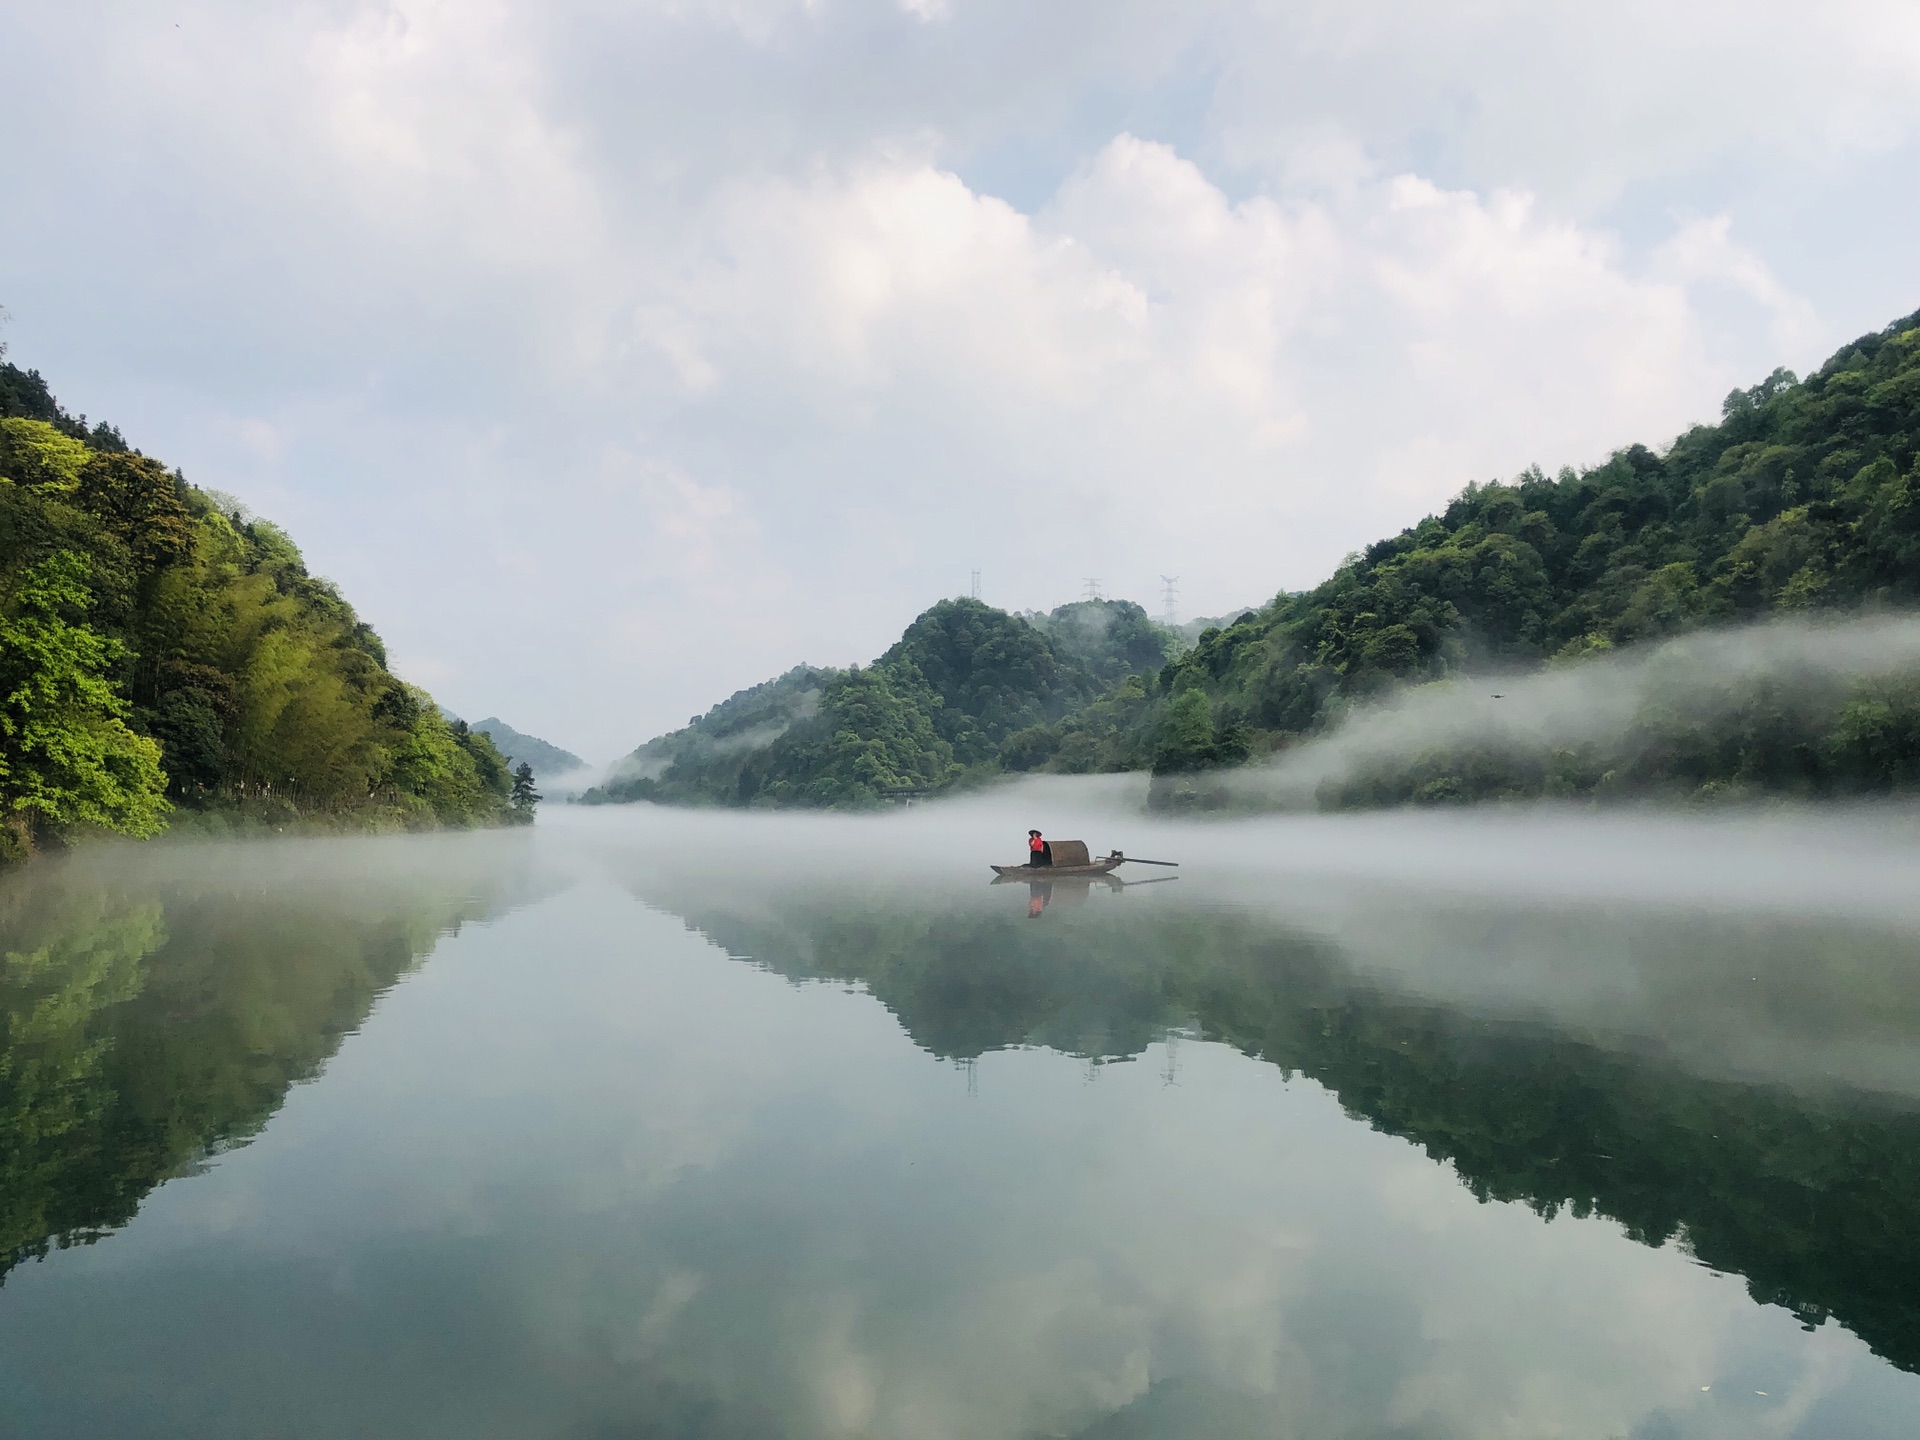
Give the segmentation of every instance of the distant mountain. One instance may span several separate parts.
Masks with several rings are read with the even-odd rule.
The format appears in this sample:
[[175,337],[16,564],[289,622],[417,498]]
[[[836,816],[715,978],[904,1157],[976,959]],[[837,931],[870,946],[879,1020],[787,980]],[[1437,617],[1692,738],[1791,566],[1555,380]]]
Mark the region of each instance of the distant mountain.
[[648,742],[619,763],[603,785],[580,797],[587,803],[636,801],[731,805],[855,806],[949,787],[967,776],[994,773],[1012,737],[1046,730],[1137,668],[1161,669],[1178,642],[1129,601],[1078,602],[1044,615],[1015,616],[970,599],[941,601],[917,618],[873,665],[841,671],[803,666],[734,696],[681,729]]
[[537,777],[552,777],[585,767],[586,762],[574,754],[543,740],[518,731],[497,717],[491,717],[471,726],[474,730],[488,735],[514,766],[524,761],[531,766]]
[[1187,647],[1197,644],[1204,633],[1210,629],[1224,630],[1250,615],[1256,615],[1265,608],[1266,601],[1259,604],[1237,607],[1215,617],[1196,617],[1181,624],[1176,628],[1176,632]]
[[[844,673],[801,664],[781,676],[737,692],[700,716],[692,717],[686,726],[648,741],[614,764],[603,784],[582,797],[588,803],[615,803],[643,799],[690,803],[731,803],[740,793],[740,776],[757,754],[777,742],[797,723],[812,720],[819,711],[823,690]],[[758,787],[750,781],[747,794]],[[661,784],[672,771],[671,782]]]

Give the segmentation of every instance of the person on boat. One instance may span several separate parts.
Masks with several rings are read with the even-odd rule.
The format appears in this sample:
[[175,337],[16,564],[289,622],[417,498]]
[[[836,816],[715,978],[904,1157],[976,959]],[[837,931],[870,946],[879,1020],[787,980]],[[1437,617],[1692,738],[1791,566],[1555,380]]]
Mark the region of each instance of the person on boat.
[[1041,831],[1032,828],[1029,832],[1029,848],[1030,854],[1028,863],[1030,867],[1052,866],[1053,861],[1051,847],[1042,837]]

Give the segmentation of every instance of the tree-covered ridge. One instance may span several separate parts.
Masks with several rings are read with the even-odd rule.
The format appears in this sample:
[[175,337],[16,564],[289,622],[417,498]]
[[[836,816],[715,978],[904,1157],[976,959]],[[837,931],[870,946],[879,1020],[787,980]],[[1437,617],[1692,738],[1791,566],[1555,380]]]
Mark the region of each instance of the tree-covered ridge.
[[382,643],[329,581],[313,576],[285,533],[127,447],[116,431],[67,416],[37,375],[0,362],[0,861],[29,853],[36,845],[90,827],[148,836],[163,827],[169,813],[250,810],[275,823],[317,814],[394,825],[492,823],[530,813],[512,804],[512,778],[492,741],[444,718],[426,695],[389,673]]
[[497,717],[490,717],[473,723],[471,729],[490,738],[510,763],[526,763],[536,775],[552,777],[583,768],[586,763],[573,753],[542,739],[521,732]]
[[1094,600],[1060,608],[1048,616],[1018,617],[971,599],[941,601],[915,619],[897,642],[870,666],[831,671],[805,666],[733,696],[682,729],[648,742],[619,763],[607,782],[582,798],[589,803],[633,801],[735,805],[857,806],[904,794],[920,794],[997,770],[1002,749],[1016,733],[1043,728],[1083,707],[1115,676],[1144,659],[1158,665],[1171,651],[1172,640],[1131,603]]
[[[1902,1369],[1920,1370],[1920,1118],[1912,1103],[1853,1093],[1837,1085],[1796,1089],[1692,1074],[1643,1042],[1624,1045],[1574,1031],[1480,1018],[1432,1001],[1386,993],[1328,939],[1235,910],[1148,910],[1107,895],[1063,913],[1064,881],[1043,925],[1028,924],[1025,905],[916,907],[814,886],[748,900],[693,877],[650,876],[635,893],[681,915],[727,953],[792,978],[862,983],[919,1045],[942,1058],[967,1059],[1005,1048],[1041,1046],[1099,1061],[1131,1059],[1172,1031],[1193,1030],[1326,1087],[1354,1118],[1419,1145],[1483,1201],[1522,1202],[1540,1214],[1610,1215],[1640,1244],[1684,1243],[1703,1265],[1743,1275],[1756,1302],[1784,1306],[1810,1325],[1833,1317]],[[1725,1006],[1753,965],[1769,980],[1765,1005],[1810,997],[1807,1031],[1889,1034],[1908,1044],[1920,1024],[1901,936],[1799,937],[1769,926],[1752,933],[1675,934],[1646,958],[1676,1002]],[[1611,931],[1598,938],[1604,951],[1625,938]]]
[[[1688,430],[1663,453],[1631,445],[1600,466],[1468,487],[1442,512],[1350,558],[1328,581],[1202,631],[1192,645],[1127,602],[1081,602],[1042,616],[1011,617],[972,601],[947,601],[924,614],[868,672],[806,671],[810,712],[783,708],[786,680],[770,682],[642,749],[590,799],[723,804],[859,804],[1009,772],[1153,771],[1176,799],[1189,776],[1281,750],[1390,691],[1485,672],[1571,663],[1710,626],[1787,615],[1836,615],[1920,601],[1920,314],[1850,344],[1803,382],[1784,370],[1726,399],[1720,423]],[[1441,745],[1327,787],[1318,803],[1337,806],[1549,794],[1697,793],[1749,789],[1844,795],[1920,784],[1920,677],[1889,673],[1846,685],[1758,675],[1728,702],[1691,710],[1656,692],[1615,743],[1517,753],[1498,747]],[[766,716],[723,734],[722,711],[765,703]]]
[[[1396,685],[1425,682],[1482,669],[1569,660],[1697,627],[1779,614],[1911,603],[1920,593],[1920,314],[1850,344],[1803,382],[1784,370],[1726,399],[1720,424],[1688,430],[1663,454],[1635,444],[1585,472],[1530,470],[1512,482],[1469,486],[1446,510],[1348,560],[1328,581],[1205,634],[1180,660],[1141,680],[1141,703],[1094,720],[1102,768],[1131,768],[1146,760],[1162,773],[1204,768],[1318,729],[1346,706]],[[1175,701],[1191,691],[1206,696],[1206,704]]]

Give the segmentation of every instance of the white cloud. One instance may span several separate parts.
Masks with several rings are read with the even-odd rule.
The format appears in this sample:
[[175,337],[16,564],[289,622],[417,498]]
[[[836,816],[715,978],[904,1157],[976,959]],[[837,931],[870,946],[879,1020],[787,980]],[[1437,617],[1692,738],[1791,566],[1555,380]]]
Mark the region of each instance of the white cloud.
[[[1890,0],[1590,8],[1406,3],[955,5],[846,0],[639,4],[332,0],[266,9],[206,0],[169,25],[136,6],[15,7],[17,104],[39,137],[0,160],[12,209],[0,267],[16,359],[40,366],[75,407],[122,422],[137,442],[282,518],[401,652],[448,656],[464,689],[449,702],[608,753],[788,663],[871,657],[919,607],[984,570],[988,598],[1015,606],[1059,603],[1087,576],[1142,599],[1170,572],[1199,612],[1317,579],[1341,556],[1475,480],[1666,438],[1781,362],[1804,368],[1857,324],[1828,308],[1829,276],[1780,259],[1781,214],[1851,236],[1840,204],[1787,203],[1845,159],[1855,194],[1881,205],[1920,116],[1920,24]],[[1895,245],[1869,288],[1875,324],[1912,305],[1920,266]]]
[[1782,352],[1798,352],[1817,339],[1821,326],[1810,301],[1789,291],[1760,256],[1731,238],[1731,216],[1721,215],[1687,222],[1655,254],[1656,269],[1683,284],[1717,282],[1730,287],[1757,303],[1770,317],[1772,338]]
[[[739,420],[781,409],[785,423],[828,436],[847,462],[828,496],[860,536],[886,532],[899,509],[925,514],[958,488],[989,518],[969,525],[980,553],[1039,582],[1013,599],[1028,605],[1059,598],[1077,564],[1104,566],[1136,593],[1159,570],[1216,571],[1195,594],[1200,607],[1314,578],[1378,526],[1408,521],[1473,478],[1512,473],[1534,460],[1599,460],[1613,445],[1674,434],[1735,376],[1710,354],[1681,277],[1632,271],[1609,236],[1543,217],[1526,195],[1448,192],[1410,175],[1362,183],[1345,202],[1232,201],[1195,166],[1167,147],[1121,135],[1033,217],[975,191],[924,158],[897,155],[738,185],[714,211],[712,252],[656,301],[676,354],[697,353],[703,371],[694,402]],[[778,511],[781,485],[744,480],[750,503]],[[1092,553],[1082,546],[1096,510],[1104,532]]]

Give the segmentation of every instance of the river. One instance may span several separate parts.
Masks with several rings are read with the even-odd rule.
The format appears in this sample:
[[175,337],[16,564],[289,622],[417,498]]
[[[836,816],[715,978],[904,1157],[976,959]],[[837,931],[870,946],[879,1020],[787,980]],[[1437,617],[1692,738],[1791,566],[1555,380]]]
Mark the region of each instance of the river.
[[[1908,810],[1590,815],[1556,810],[1219,821],[1148,820],[1121,783],[1056,784],[869,819],[550,808],[530,833],[93,848],[0,879],[0,1433],[25,1437],[411,1437],[620,1440],[648,1437],[1128,1437],[1906,1437],[1920,1432],[1920,821]],[[1121,871],[1130,884],[989,885],[986,861],[1018,858],[1027,826],[1182,864]]]

